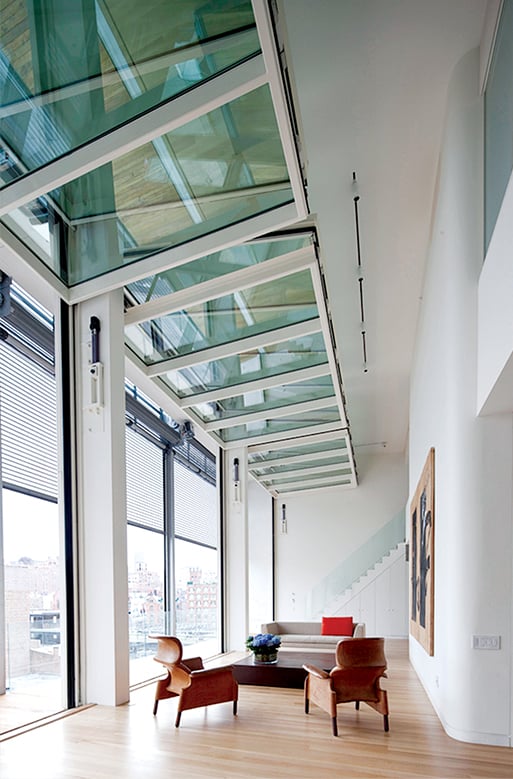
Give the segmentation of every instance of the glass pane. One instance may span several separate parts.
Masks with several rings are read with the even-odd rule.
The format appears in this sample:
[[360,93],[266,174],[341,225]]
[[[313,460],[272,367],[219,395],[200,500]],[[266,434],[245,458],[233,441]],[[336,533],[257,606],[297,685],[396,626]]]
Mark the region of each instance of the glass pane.
[[[253,91],[86,174],[54,190],[33,204],[10,214],[5,223],[20,232],[20,210],[26,217],[23,239],[32,242],[40,258],[68,285],[76,284],[160,251],[186,242],[293,201],[293,197],[269,88],[265,85]],[[34,234],[36,225],[47,224],[51,259],[49,263],[47,250],[38,250],[38,243]],[[67,267],[61,267],[60,243],[66,244]]]
[[332,408],[309,412],[305,414],[299,414],[289,417],[251,422],[245,425],[239,425],[219,431],[222,440],[226,442],[238,440],[275,433],[287,432],[326,423],[335,423],[341,420],[338,409],[334,407]]
[[155,643],[148,640],[148,635],[160,629],[164,612],[164,534],[128,525],[127,532],[127,546],[129,606],[130,685],[136,684],[157,675],[153,657],[155,653]]
[[188,654],[197,653],[204,657],[212,656],[220,651],[220,644],[218,634],[219,584],[218,551],[187,541],[175,539],[175,588],[176,610],[176,633],[184,645],[188,647]]
[[128,295],[138,304],[168,295],[176,291],[193,286],[198,283],[207,282],[237,270],[242,270],[247,268],[311,245],[312,241],[309,235],[276,241],[264,241],[236,246],[214,253],[205,256],[177,267],[135,282],[127,286]]
[[343,466],[345,463],[349,464],[349,457],[339,455],[316,461],[299,458],[299,462],[280,465],[274,465],[269,464],[268,467],[263,467],[256,470],[252,469],[252,473],[259,477],[271,476],[275,474],[286,473],[292,473],[296,470],[302,470],[313,464],[321,466],[335,465],[339,463]]
[[180,370],[169,371],[162,376],[163,381],[180,397],[188,397],[199,392],[237,385],[242,382],[253,381],[291,371],[327,363],[327,356],[321,332],[298,339],[289,340],[257,349],[243,351],[237,355],[204,363]]
[[[292,486],[288,487],[282,492],[290,493],[297,492],[314,489],[320,486],[342,486],[351,484],[351,477],[348,476],[347,478],[338,478],[323,484],[312,484],[307,481],[300,482],[297,486]],[[277,485],[275,489],[279,492],[279,488]]]
[[2,493],[3,508],[5,599],[6,679],[9,699],[7,722],[2,718],[1,731],[11,729],[56,712],[64,708],[61,684],[62,675],[61,660],[64,647],[61,632],[60,610],[64,607],[61,592],[61,562],[59,536],[59,512],[57,504],[3,488]]
[[485,250],[487,249],[503,199],[513,166],[513,81],[511,77],[513,69],[513,2],[506,0],[503,7],[485,94]]
[[260,47],[249,0],[233,0],[228,4],[206,3],[202,0],[183,0],[179,3],[153,0],[150,7],[135,0],[105,0],[101,3],[89,1],[76,5],[65,0],[49,3],[19,1],[14,11],[3,10],[0,32],[0,85],[3,108],[0,117],[0,136],[4,142],[0,149],[6,163],[0,167],[0,186],[31,171],[164,102],[259,51]]
[[291,474],[287,475],[277,476],[263,480],[262,483],[266,485],[280,487],[280,485],[285,483],[290,484],[299,483],[303,483],[314,480],[323,480],[327,481],[336,480],[342,477],[346,476],[350,479],[351,473],[349,468],[345,469],[341,468],[335,471],[331,471],[327,473],[323,473],[321,470],[307,474],[297,475],[295,476]]
[[318,312],[310,271],[307,270],[197,305],[142,324],[127,327],[125,332],[128,345],[148,364],[153,364],[177,355],[186,354],[290,325],[316,317]]
[[297,457],[300,462],[307,456],[315,455],[321,453],[336,451],[342,456],[347,452],[346,439],[341,437],[339,440],[330,440],[323,442],[319,442],[291,447],[284,447],[280,450],[260,451],[248,454],[248,461],[251,463],[257,463],[262,462],[266,464],[270,461]]
[[195,412],[206,422],[225,419],[245,413],[251,413],[278,408],[292,404],[322,398],[334,396],[334,390],[331,376],[325,376],[294,384],[286,384],[264,390],[256,389],[238,396],[222,400],[206,403],[193,407]]

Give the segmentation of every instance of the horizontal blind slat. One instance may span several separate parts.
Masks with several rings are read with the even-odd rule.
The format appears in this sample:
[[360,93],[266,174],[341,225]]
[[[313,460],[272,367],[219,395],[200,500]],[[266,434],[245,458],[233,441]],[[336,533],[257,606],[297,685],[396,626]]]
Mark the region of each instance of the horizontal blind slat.
[[218,542],[217,499],[216,487],[212,485],[183,465],[175,460],[174,465],[174,517],[175,535],[186,540],[217,548]]
[[45,371],[37,364],[4,343],[0,343],[0,403],[2,459],[2,474],[4,482],[43,494],[56,500],[58,496],[57,408],[56,385],[54,376]]
[[129,523],[135,523],[147,528],[163,532],[164,528],[163,456],[162,450],[154,444],[128,427],[126,427],[127,513],[127,519]]

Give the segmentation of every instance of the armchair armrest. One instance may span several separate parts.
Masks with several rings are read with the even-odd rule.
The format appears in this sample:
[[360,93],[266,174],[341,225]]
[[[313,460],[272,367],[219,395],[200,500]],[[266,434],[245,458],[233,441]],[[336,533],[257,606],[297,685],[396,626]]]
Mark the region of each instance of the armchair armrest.
[[310,674],[320,679],[329,679],[329,674],[323,670],[313,665],[307,664],[303,664],[303,668]]
[[210,677],[223,676],[228,676],[233,677],[232,666],[222,666],[206,669],[192,670],[190,674],[191,681],[202,679],[206,679]]
[[200,670],[204,668],[202,658],[200,657],[194,657],[192,658],[182,659],[182,665],[184,665],[191,671]]

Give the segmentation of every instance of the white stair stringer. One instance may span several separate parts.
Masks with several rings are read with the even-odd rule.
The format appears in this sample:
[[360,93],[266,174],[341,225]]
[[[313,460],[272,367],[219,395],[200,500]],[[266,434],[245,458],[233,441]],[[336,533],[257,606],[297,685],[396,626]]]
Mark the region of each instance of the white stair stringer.
[[324,612],[327,615],[340,615],[353,616],[354,622],[365,622],[367,636],[404,637],[408,636],[408,567],[405,554],[405,543],[403,542],[387,554],[349,588],[326,605]]

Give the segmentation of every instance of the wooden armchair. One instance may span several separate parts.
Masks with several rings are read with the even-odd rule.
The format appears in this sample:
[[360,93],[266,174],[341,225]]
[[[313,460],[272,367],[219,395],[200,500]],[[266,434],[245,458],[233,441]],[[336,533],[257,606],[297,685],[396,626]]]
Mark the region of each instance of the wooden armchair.
[[229,701],[233,701],[233,714],[237,714],[238,685],[233,676],[231,666],[204,669],[202,659],[197,657],[182,660],[183,648],[179,639],[175,637],[151,635],[150,639],[158,639],[157,653],[153,660],[162,664],[167,670],[167,677],[158,681],[155,696],[153,715],[157,713],[158,704],[160,700],[178,696],[179,698],[175,727],[179,726],[182,711],[188,709]]
[[384,638],[356,638],[338,642],[336,650],[336,666],[328,673],[312,665],[303,665],[308,674],[305,681],[305,711],[308,715],[310,700],[331,715],[333,735],[338,736],[337,721],[337,704],[355,701],[356,709],[359,709],[359,702],[363,701],[383,715],[385,732],[389,731],[387,692],[380,687],[380,677],[386,677],[387,664],[384,652]]

